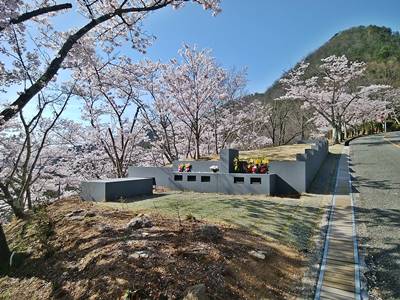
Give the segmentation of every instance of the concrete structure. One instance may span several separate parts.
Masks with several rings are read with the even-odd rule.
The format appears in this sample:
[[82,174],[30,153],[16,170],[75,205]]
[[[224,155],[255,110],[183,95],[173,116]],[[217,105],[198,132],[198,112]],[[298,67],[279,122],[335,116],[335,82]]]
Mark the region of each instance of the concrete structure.
[[114,179],[98,180],[82,182],[81,185],[81,197],[83,200],[100,202],[111,201],[118,201],[122,199],[128,200],[140,195],[151,195],[153,192],[153,178],[118,178]]
[[276,176],[273,174],[251,174],[229,173],[212,173],[208,172],[200,173],[187,173],[173,172],[174,187],[179,190],[201,192],[233,194],[268,194],[266,195],[274,194],[275,180]]
[[[272,161],[269,165],[269,174],[260,174],[234,173],[233,166],[234,159],[239,156],[239,151],[232,149],[225,149],[221,151],[220,160],[214,161],[196,160],[198,161],[174,161],[172,167],[129,167],[129,177],[146,177],[154,179],[155,185],[164,186],[168,187],[174,190],[186,190],[202,192],[233,194],[255,194],[278,195],[291,195],[306,192],[325,158],[328,152],[328,144],[326,140],[321,140],[312,145],[312,149],[308,149],[302,154],[298,154],[295,161]],[[189,163],[192,165],[191,172],[178,172],[178,165]],[[210,166],[216,165],[220,168],[218,173],[210,172]]]
[[272,161],[269,165],[269,172],[278,175],[279,178],[276,190],[278,194],[291,194],[294,192],[300,193],[307,192],[315,176],[329,151],[329,146],[326,140],[316,141],[311,147],[311,149],[306,149],[303,154],[297,154],[295,161]]

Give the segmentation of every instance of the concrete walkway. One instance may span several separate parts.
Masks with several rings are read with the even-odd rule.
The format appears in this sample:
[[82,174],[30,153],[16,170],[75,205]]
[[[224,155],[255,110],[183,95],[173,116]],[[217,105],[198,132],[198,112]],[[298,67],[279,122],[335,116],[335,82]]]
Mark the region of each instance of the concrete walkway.
[[332,208],[328,225],[328,229],[324,247],[324,252],[316,291],[315,295],[315,299],[330,299],[334,300],[349,299],[360,300],[360,288],[357,241],[355,231],[353,202],[351,188],[351,180],[348,161],[349,155],[349,151],[348,147],[344,147],[339,163],[334,194],[332,200]]

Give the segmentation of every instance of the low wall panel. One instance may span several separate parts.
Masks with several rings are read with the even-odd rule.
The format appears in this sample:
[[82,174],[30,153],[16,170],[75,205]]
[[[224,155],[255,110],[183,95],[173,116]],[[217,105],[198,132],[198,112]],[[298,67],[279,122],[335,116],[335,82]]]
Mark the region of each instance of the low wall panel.
[[137,196],[144,195],[151,195],[153,191],[153,183],[151,179],[147,178],[119,178],[115,179],[97,180],[81,182],[81,197],[83,200],[90,201],[104,202],[107,201],[117,201],[121,199],[127,200],[132,199]]

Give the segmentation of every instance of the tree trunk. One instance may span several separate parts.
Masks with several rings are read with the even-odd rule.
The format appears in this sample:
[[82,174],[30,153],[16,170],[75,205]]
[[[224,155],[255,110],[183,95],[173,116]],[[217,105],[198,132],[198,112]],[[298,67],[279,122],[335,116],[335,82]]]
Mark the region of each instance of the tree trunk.
[[196,148],[195,159],[199,159],[200,157],[200,137],[196,136]]
[[29,186],[26,192],[27,200],[28,209],[31,210],[33,206],[32,205],[32,198],[30,190]]
[[199,127],[199,123],[197,120],[194,127],[195,146],[195,159],[200,159],[200,147],[201,131]]
[[335,144],[339,144],[340,142],[340,135],[339,137],[340,131],[336,126],[332,126],[332,135],[333,143]]
[[8,264],[10,256],[10,251],[7,242],[2,226],[1,222],[0,225],[0,264],[3,265]]
[[20,203],[14,203],[16,204],[12,204],[11,207],[14,214],[18,219],[23,219],[25,217],[24,210],[19,204]]

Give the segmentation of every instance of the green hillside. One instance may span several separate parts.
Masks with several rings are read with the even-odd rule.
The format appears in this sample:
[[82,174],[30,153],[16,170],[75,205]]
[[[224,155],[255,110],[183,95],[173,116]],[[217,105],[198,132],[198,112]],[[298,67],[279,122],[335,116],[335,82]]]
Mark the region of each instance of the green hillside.
[[[367,71],[362,83],[365,84],[369,83],[386,84],[396,87],[400,87],[400,32],[394,32],[389,28],[374,26],[359,26],[340,32],[335,35],[326,43],[318,49],[306,57],[305,60],[310,63],[310,70],[308,75],[312,76],[318,71],[318,67],[321,59],[333,55],[346,55],[349,60],[363,61],[368,63]],[[251,99],[257,98],[269,102],[273,99],[283,94],[283,90],[277,80],[264,94],[256,94],[249,97]]]

